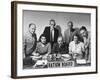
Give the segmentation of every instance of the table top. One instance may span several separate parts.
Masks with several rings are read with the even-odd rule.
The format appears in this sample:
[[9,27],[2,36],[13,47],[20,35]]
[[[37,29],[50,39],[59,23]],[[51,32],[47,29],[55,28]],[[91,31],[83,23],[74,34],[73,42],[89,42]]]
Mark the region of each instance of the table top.
[[65,58],[66,57],[61,58],[62,57],[58,58],[50,58],[50,57],[46,59],[40,59],[36,61],[36,63],[32,66],[30,66],[34,69],[38,69],[47,68],[62,68],[75,67],[85,66],[89,66],[92,64],[88,63],[85,63],[85,59],[83,59],[77,60],[77,61],[71,58],[67,58],[69,57]]

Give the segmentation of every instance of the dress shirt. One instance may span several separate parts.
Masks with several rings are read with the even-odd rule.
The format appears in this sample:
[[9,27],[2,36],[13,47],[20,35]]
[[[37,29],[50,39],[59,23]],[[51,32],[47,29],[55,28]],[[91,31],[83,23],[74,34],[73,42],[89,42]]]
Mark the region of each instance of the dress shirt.
[[54,41],[54,29],[52,29],[50,30],[51,36],[51,41]]

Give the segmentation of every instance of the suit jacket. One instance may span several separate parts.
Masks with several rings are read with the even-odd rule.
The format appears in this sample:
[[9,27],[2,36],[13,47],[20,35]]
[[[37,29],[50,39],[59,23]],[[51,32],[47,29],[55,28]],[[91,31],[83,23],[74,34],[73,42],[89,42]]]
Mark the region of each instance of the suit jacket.
[[50,42],[51,44],[52,47],[53,45],[53,44],[57,42],[57,39],[59,35],[59,31],[55,28],[54,29],[54,41],[50,41],[50,25],[49,27],[45,27],[45,29],[43,33],[46,37],[47,42]]
[[26,57],[29,56],[31,56],[33,51],[35,50],[37,41],[37,37],[36,34],[31,35],[29,32],[27,32],[24,37],[23,46],[24,52]]
[[64,42],[59,48],[59,44],[57,43],[56,43],[53,45],[52,54],[54,53],[67,54],[68,54],[68,44],[67,46]]
[[[74,28],[71,32],[69,29],[65,30],[64,34],[64,38],[67,45],[72,41],[73,41],[73,38],[75,34],[79,35],[79,37],[80,37],[79,33],[79,29],[78,28]],[[80,38],[79,38],[79,39],[80,39]]]

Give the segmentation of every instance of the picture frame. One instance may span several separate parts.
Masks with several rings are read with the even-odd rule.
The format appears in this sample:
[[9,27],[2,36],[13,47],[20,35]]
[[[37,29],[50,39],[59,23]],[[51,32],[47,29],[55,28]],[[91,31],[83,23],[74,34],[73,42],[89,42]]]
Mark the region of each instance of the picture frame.
[[[98,43],[97,38],[98,33],[97,30],[98,29],[97,24],[97,6],[81,5],[67,4],[49,3],[32,2],[18,1],[12,1],[11,4],[11,77],[14,78],[27,78],[42,77],[59,76],[72,75],[89,74],[93,74],[98,72],[97,67],[98,57],[97,50],[98,47],[97,46]],[[37,36],[37,41],[39,41],[39,37],[41,42],[42,41],[40,37],[40,36],[43,32],[44,31],[45,33],[45,27],[48,25],[52,25],[52,24],[54,21],[59,28],[59,25],[62,30],[61,31],[61,36],[64,36],[64,31],[66,28],[66,26],[70,25],[77,26],[79,29],[79,33],[81,29],[80,29],[83,25],[83,27],[86,26],[88,31],[90,31],[91,35],[90,36],[91,40],[90,38],[90,58],[91,58],[89,63],[86,62],[86,59],[76,59],[76,56],[74,60],[72,59],[68,59],[70,58],[63,59],[64,61],[55,61],[55,59],[57,60],[57,58],[56,58],[58,54],[56,56],[52,61],[48,61],[52,59],[50,58],[49,58],[45,60],[36,60],[35,64],[39,64],[43,63],[43,64],[42,67],[38,65],[35,65],[35,69],[33,64],[34,62],[34,56],[32,55],[27,58],[26,59],[27,54],[27,52],[25,56],[24,53],[23,46],[24,38],[26,38],[28,37],[27,41],[32,45],[33,43],[33,38],[30,37],[29,34],[25,34],[30,28],[31,25],[35,26],[35,28]],[[67,48],[62,50],[63,51],[68,49],[68,53],[69,53],[70,53],[69,47],[70,43],[68,43]],[[54,48],[54,43],[52,47],[52,43],[50,43],[52,48],[51,47],[51,53]],[[46,64],[46,69],[43,65]],[[70,56],[71,58],[73,57],[72,54]],[[70,24],[66,22],[68,22],[69,20]],[[47,42],[47,38],[46,36],[46,40]],[[36,44],[36,48],[37,50],[37,46]],[[69,56],[69,54],[67,56],[68,58]],[[60,58],[62,55],[61,53]],[[65,57],[64,55],[65,58],[66,56],[64,53]],[[44,51],[43,48],[42,51]],[[50,23],[48,22],[51,21]],[[25,35],[26,37],[23,36]],[[75,48],[70,48],[73,49]],[[84,52],[86,51],[85,49]],[[49,34],[48,32],[47,34]],[[78,39],[80,39],[79,37]],[[65,40],[67,39],[63,39]],[[65,42],[67,41],[63,41]],[[82,29],[84,30],[83,28]],[[34,31],[33,32],[34,34]],[[57,34],[56,35],[57,37]],[[43,35],[42,36],[43,38]],[[68,40],[68,37],[67,38]],[[58,38],[57,39],[58,41]],[[74,39],[73,40],[74,42]],[[26,47],[26,44],[25,45]],[[39,46],[40,48],[40,45]],[[95,46],[92,46],[93,45]],[[33,47],[32,48],[33,50]],[[26,51],[26,48],[25,49]],[[53,56],[54,58],[54,55]],[[32,58],[29,58],[30,57]],[[67,59],[69,60],[66,60]]]

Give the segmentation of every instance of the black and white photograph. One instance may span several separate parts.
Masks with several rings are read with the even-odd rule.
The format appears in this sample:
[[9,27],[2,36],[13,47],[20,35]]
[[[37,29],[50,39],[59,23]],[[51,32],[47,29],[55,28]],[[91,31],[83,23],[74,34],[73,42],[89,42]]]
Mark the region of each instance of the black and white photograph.
[[[15,7],[13,10],[15,9],[15,13],[12,14],[16,16],[12,22],[16,24],[15,28],[11,29],[15,31],[15,33],[13,33],[13,45],[16,49],[12,51],[16,54],[12,54],[14,67],[13,69],[15,72],[16,77],[23,77],[28,76],[32,77],[37,76],[47,76],[51,75],[54,76],[66,74],[66,75],[73,74],[83,74],[96,73],[97,71],[97,22],[97,16],[96,11],[97,13],[97,7],[95,6],[85,6],[77,5],[51,4],[47,3],[49,4],[43,3],[45,4],[40,3],[22,2],[15,2]],[[13,56],[15,56],[16,55],[15,59]]]
[[88,13],[79,13],[61,12],[53,12],[47,11],[49,12],[43,11],[25,10],[23,10],[23,68],[25,69],[29,69],[29,68],[33,69],[48,68],[55,68],[72,67],[87,66],[91,66],[91,27],[91,15]]

